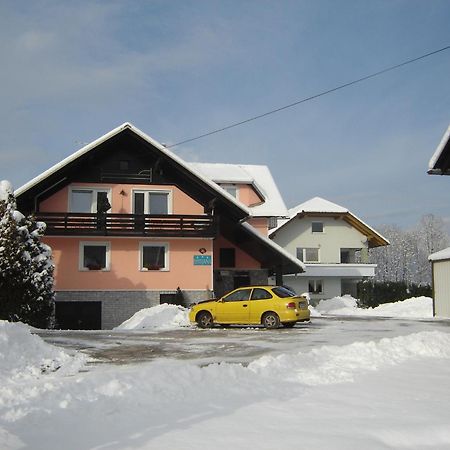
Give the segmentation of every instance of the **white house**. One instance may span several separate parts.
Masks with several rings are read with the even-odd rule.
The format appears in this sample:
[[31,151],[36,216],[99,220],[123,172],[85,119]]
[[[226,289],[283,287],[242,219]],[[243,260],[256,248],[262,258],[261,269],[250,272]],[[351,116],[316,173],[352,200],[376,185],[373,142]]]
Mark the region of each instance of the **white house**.
[[[433,315],[441,317],[450,317],[450,247],[440,251],[429,256],[432,266],[433,302]],[[450,175],[450,125],[442,138],[429,163],[428,174],[435,175]]]
[[376,265],[368,263],[368,249],[375,247],[389,245],[389,241],[347,209],[324,199],[319,197],[315,197],[289,210],[289,219],[280,221],[278,227],[271,231],[270,236],[273,240],[287,251],[305,263],[305,272],[293,275],[285,275],[284,280],[285,284],[291,287],[299,293],[309,292],[313,303],[321,299],[347,294],[355,296],[357,283],[365,278],[374,276]]

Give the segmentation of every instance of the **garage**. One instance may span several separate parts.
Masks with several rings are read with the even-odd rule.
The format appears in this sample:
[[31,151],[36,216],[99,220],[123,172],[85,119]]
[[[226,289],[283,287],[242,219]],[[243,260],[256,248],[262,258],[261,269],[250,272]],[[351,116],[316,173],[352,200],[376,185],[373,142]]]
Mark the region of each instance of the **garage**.
[[57,301],[55,304],[55,308],[56,328],[60,329],[81,330],[97,330],[101,329],[101,320],[102,306],[101,302],[95,301]]

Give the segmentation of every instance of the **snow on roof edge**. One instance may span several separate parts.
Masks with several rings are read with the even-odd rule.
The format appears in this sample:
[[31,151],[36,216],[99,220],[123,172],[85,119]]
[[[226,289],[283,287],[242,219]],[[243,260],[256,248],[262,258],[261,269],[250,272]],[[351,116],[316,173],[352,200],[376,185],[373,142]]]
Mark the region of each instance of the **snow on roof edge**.
[[429,255],[428,260],[431,261],[438,261],[450,259],[450,247],[444,249]]
[[280,253],[288,259],[303,271],[306,271],[306,267],[304,263],[299,260],[289,253],[287,251],[272,240],[259,233],[254,227],[249,224],[244,222],[241,225],[261,240],[268,244],[272,248]]
[[445,147],[447,143],[450,139],[450,125],[449,125],[440,142],[431,158],[429,162],[429,169],[430,171],[434,170],[438,170],[434,168]]
[[237,206],[251,218],[251,212],[246,206],[237,201],[234,197],[197,171],[195,171],[182,159],[177,155],[165,147],[157,141],[139,129],[129,122],[125,122],[102,136],[93,141],[54,165],[19,188],[15,192],[16,197],[22,194],[46,178],[65,166],[117,134],[127,128],[131,130],[182,166],[220,194],[225,197]]

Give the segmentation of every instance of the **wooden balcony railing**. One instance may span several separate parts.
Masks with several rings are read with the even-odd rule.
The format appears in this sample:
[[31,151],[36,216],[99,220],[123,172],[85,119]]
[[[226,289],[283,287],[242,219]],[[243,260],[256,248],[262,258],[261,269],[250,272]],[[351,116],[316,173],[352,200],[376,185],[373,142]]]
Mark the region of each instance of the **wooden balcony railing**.
[[46,235],[57,236],[73,235],[86,236],[135,236],[158,237],[215,237],[217,229],[215,217],[204,215],[150,215],[116,214],[60,213],[35,213],[36,219],[47,224]]

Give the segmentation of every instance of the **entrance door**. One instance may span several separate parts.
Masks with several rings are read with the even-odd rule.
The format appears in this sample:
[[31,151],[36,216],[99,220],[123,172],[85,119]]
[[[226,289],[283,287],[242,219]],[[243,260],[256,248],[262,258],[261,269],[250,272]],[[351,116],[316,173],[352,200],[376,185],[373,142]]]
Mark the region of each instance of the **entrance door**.
[[240,287],[249,286],[250,284],[250,277],[248,272],[236,272],[233,277],[234,286],[234,290]]

